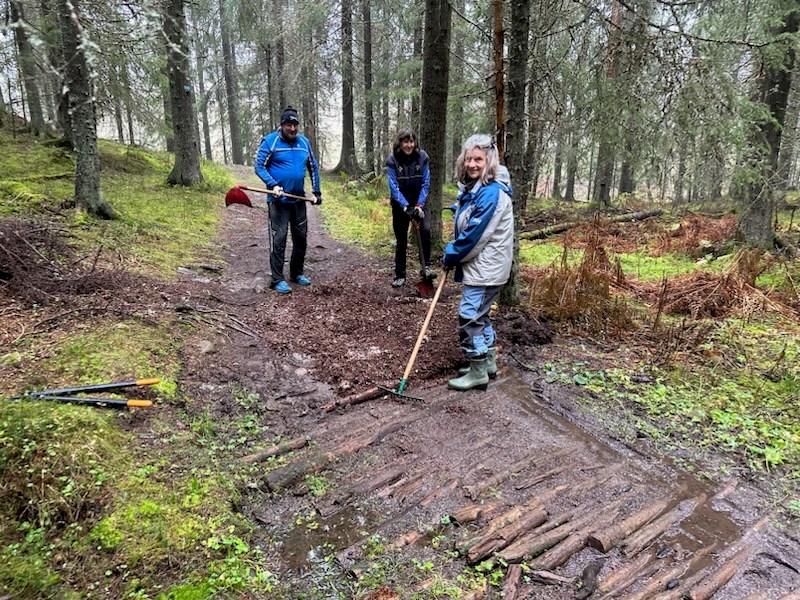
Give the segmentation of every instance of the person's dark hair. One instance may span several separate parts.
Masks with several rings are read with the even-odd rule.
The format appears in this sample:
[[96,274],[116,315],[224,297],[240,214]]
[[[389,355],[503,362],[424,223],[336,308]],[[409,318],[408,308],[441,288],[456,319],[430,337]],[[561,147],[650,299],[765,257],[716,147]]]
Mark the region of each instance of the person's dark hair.
[[398,155],[401,151],[401,146],[402,142],[409,139],[414,141],[416,151],[419,151],[419,145],[417,136],[413,129],[409,128],[405,128],[400,130],[395,139],[393,147],[393,153]]

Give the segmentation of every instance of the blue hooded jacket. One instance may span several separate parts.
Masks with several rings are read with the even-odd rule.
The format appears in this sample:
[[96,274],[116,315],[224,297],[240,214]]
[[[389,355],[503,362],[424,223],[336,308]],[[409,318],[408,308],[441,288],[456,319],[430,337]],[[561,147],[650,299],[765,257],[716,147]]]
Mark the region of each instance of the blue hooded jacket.
[[[309,172],[312,184],[312,190],[315,194],[320,192],[320,177],[318,164],[313,154],[309,140],[304,136],[299,134],[294,142],[289,142],[280,135],[280,129],[264,136],[258,151],[254,166],[255,172],[270,189],[276,185],[280,185],[286,193],[304,196],[305,172]],[[276,201],[291,203],[299,200],[284,197],[280,197]]]

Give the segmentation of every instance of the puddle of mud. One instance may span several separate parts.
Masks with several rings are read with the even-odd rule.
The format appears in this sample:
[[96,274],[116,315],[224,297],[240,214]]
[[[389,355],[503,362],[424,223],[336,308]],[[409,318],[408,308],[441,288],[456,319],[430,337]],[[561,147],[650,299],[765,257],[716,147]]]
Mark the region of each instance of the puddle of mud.
[[317,563],[327,555],[346,548],[362,539],[377,527],[380,522],[376,515],[353,506],[348,506],[326,519],[318,518],[313,521],[299,523],[285,536],[281,549],[282,557],[288,567],[296,571],[303,571]]

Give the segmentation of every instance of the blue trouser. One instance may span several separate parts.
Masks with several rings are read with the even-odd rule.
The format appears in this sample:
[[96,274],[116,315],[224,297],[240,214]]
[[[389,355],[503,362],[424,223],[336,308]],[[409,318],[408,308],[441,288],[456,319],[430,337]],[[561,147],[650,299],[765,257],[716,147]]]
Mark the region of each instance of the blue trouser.
[[486,355],[489,348],[494,346],[495,340],[495,333],[489,317],[489,312],[494,301],[500,292],[501,286],[479,286],[463,285],[462,296],[459,308],[459,329],[460,347],[470,359]]
[[271,240],[270,263],[273,287],[278,283],[285,280],[284,273],[285,252],[288,231],[291,227],[292,247],[292,252],[290,260],[290,277],[294,279],[303,274],[305,257],[307,245],[307,235],[308,225],[305,201],[287,203],[274,201],[269,204],[269,216],[271,232]]
[[[411,220],[403,208],[398,202],[391,201],[392,215],[392,222],[394,234],[396,239],[395,262],[395,276],[405,278],[406,276],[406,267],[409,225]],[[431,242],[430,219],[428,212],[424,210],[425,216],[423,220],[420,224],[420,230],[424,260],[426,266],[430,266]],[[410,205],[414,205],[417,203],[413,201]]]

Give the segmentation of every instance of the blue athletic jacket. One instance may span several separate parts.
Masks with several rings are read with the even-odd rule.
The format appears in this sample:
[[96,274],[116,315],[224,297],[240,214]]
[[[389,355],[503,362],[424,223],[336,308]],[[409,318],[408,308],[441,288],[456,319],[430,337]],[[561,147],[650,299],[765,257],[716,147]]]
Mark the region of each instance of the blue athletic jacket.
[[[283,139],[279,129],[267,135],[263,138],[258,151],[254,166],[255,172],[264,182],[268,188],[278,185],[282,186],[286,193],[305,196],[304,185],[306,170],[310,174],[313,192],[320,192],[320,177],[318,164],[312,152],[310,142],[305,136],[298,134],[297,139],[291,143]],[[291,203],[299,200],[281,197],[278,201]]]
[[424,207],[429,191],[430,183],[429,158],[424,149],[412,154],[410,163],[406,164],[392,153],[386,159],[388,183],[391,199],[405,208],[410,204]]
[[482,186],[479,181],[467,192],[460,183],[461,193],[457,200],[457,207],[454,219],[454,233],[455,239],[446,246],[442,260],[445,266],[456,266],[455,281],[476,286],[495,286],[505,284],[510,275],[513,252],[514,220],[509,187],[503,183],[493,181]]

